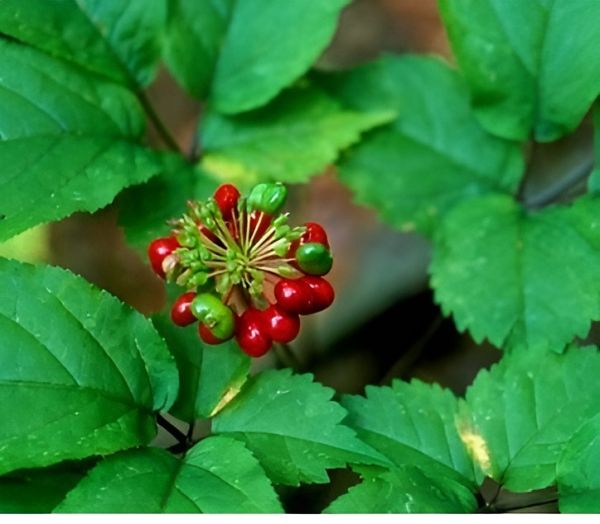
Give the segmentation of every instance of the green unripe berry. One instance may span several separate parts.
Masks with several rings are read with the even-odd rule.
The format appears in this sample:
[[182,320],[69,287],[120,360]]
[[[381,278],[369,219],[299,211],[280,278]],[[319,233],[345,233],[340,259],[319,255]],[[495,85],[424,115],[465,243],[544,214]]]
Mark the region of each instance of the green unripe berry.
[[250,211],[255,210],[263,212],[269,215],[273,215],[279,212],[283,206],[287,197],[287,188],[281,183],[261,183],[254,186],[249,195],[247,201],[247,209]]
[[307,274],[319,276],[327,274],[331,269],[333,262],[333,258],[328,248],[322,244],[314,242],[309,242],[298,247],[296,254],[296,261],[301,270]]
[[225,340],[231,337],[235,329],[235,317],[233,311],[220,300],[217,296],[210,293],[202,293],[195,297],[190,306],[191,313],[208,327],[215,336],[220,339]]

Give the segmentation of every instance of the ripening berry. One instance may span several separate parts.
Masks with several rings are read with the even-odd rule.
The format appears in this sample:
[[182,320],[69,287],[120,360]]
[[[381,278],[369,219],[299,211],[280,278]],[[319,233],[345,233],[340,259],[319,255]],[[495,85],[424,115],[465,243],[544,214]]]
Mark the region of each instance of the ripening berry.
[[165,278],[165,272],[162,265],[165,258],[178,248],[181,246],[175,237],[171,236],[171,237],[158,238],[151,242],[148,248],[148,256],[152,267],[155,273],[162,278]]

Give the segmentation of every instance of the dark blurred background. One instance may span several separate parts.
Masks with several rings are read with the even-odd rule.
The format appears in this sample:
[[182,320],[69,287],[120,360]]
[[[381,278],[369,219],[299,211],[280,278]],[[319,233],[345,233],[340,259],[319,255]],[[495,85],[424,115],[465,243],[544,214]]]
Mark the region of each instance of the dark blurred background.
[[[297,224],[310,220],[321,222],[328,231],[335,258],[334,268],[330,276],[337,292],[336,303],[324,313],[303,320],[302,335],[292,346],[303,371],[313,372],[320,382],[334,388],[339,393],[362,393],[366,384],[389,384],[394,378],[436,381],[461,395],[479,369],[499,360],[500,352],[485,344],[477,346],[468,335],[457,332],[451,319],[443,318],[428,287],[429,242],[419,236],[394,231],[379,222],[372,211],[353,205],[351,193],[338,182],[331,169],[314,177],[308,185],[292,187],[289,209]],[[162,283],[148,268],[144,256],[126,245],[122,231],[117,226],[117,208],[110,206],[96,214],[77,214],[61,222],[33,230],[1,246],[0,254],[35,261],[42,260],[68,268],[119,297],[145,314],[153,314],[165,307],[166,297]],[[377,57],[382,52],[405,53],[437,53],[452,61],[446,36],[438,15],[435,0],[356,0],[345,10],[337,33],[330,47],[320,59],[318,66],[329,69],[350,67]],[[528,148],[528,176],[523,193],[524,202],[534,202],[549,187],[592,161],[591,124],[586,122],[577,133],[556,143]],[[148,93],[159,114],[184,150],[189,150],[201,110],[198,104],[185,96],[163,70]],[[355,480],[351,473],[340,471],[331,473],[333,483],[328,486],[311,486],[283,493],[288,510],[294,512],[317,512]],[[254,363],[257,368],[282,365],[272,353]],[[570,194],[581,192],[584,186],[577,186]],[[599,340],[597,327],[591,338]]]

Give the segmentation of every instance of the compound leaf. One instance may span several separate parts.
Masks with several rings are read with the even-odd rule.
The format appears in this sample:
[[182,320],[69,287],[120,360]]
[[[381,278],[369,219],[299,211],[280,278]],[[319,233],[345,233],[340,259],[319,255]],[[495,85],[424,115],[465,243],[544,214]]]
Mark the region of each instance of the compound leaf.
[[232,436],[243,441],[259,460],[272,480],[277,484],[297,485],[301,482],[323,483],[329,481],[325,469],[345,466],[349,463],[388,464],[387,460],[355,437],[354,431],[340,423],[346,414],[345,410],[331,399],[333,391],[312,381],[312,375],[292,375],[290,370],[270,371],[263,372],[249,380],[238,395],[214,418],[212,427],[215,433]]
[[186,328],[176,327],[165,314],[154,318],[154,324],[166,340],[170,350],[175,357],[179,371],[180,385],[178,397],[171,409],[171,413],[181,420],[191,422],[199,418],[207,418],[220,409],[238,393],[247,378],[250,366],[250,360],[233,341],[215,346],[204,345],[198,336],[197,325]]
[[377,475],[369,475],[357,486],[350,488],[348,492],[337,499],[326,509],[324,513],[369,513],[373,514],[390,513],[406,514],[419,513],[471,513],[475,511],[477,504],[473,494],[463,485],[448,479],[440,478],[426,474],[419,467],[408,465],[403,465]]
[[268,0],[237,0],[228,28],[225,34],[212,85],[212,101],[217,111],[228,114],[251,110],[266,103],[299,77],[310,67],[332,38],[340,11],[350,0],[288,0],[284,2]]
[[474,105],[480,120],[487,129],[500,136],[512,139],[527,139],[531,133],[539,141],[554,140],[573,130],[579,123],[600,91],[600,52],[600,34],[597,29],[597,22],[600,17],[600,4],[594,0],[539,0],[528,2],[517,0],[439,0],[440,9],[458,62],[471,87]]
[[153,79],[160,53],[161,39],[166,17],[166,0],[113,0],[109,2],[102,0],[3,0],[0,12],[0,32],[64,60],[70,61],[87,70],[133,88],[138,84],[147,85]]
[[339,103],[316,88],[291,88],[267,106],[256,111],[235,116],[225,116],[210,111],[205,115],[200,132],[200,139],[205,151],[203,167],[222,179],[237,180],[244,184],[251,184],[263,180],[277,180],[291,183],[304,182],[312,175],[321,171],[338,156],[339,151],[357,141],[362,132],[388,121],[393,116],[389,112],[367,113],[345,109]]
[[477,341],[487,338],[498,347],[531,349],[539,347],[560,352],[575,336],[586,336],[592,320],[600,319],[600,198],[585,197],[568,206],[555,206],[536,211],[526,211],[509,196],[493,195],[472,200],[456,207],[443,221],[436,237],[431,269],[431,281],[435,294],[445,313],[452,313],[459,329],[467,328]]
[[50,465],[65,459],[77,459],[98,454],[104,454],[150,442],[156,432],[154,412],[168,409],[175,400],[178,384],[177,370],[164,342],[147,319],[105,292],[95,288],[81,278],[59,268],[41,267],[0,259],[0,332],[0,416],[3,422],[0,428],[0,474],[18,469]]
[[600,513],[600,473],[598,467],[600,463],[600,417],[596,416],[581,427],[568,442],[557,465],[557,480],[559,495],[559,508],[562,513]]
[[323,85],[351,108],[361,111],[394,111],[398,116],[391,124],[371,133],[347,153],[339,164],[341,180],[353,191],[358,202],[375,208],[385,221],[398,228],[431,234],[439,222],[440,216],[457,203],[467,198],[492,192],[513,193],[516,189],[524,170],[522,155],[518,145],[492,136],[479,125],[470,107],[468,91],[459,75],[438,58],[412,56],[398,57],[388,56],[352,71],[320,79]]
[[583,423],[600,412],[597,400],[600,393],[600,385],[596,378],[600,372],[600,353],[593,347],[584,348],[572,347],[562,355],[548,352],[527,352],[508,355],[490,370],[481,372],[466,393],[466,401],[462,404],[458,422],[460,434],[482,471],[511,491],[530,491],[551,486],[556,480],[556,465],[567,442]]
[[76,68],[31,48],[7,41],[0,41],[0,163],[3,167],[0,176],[0,241],[38,224],[63,218],[76,211],[94,211],[110,203],[117,193],[127,186],[142,182],[164,171],[164,156],[137,144],[144,132],[144,115],[135,97],[121,86],[86,75]]
[[150,448],[127,451],[107,458],[96,466],[67,496],[64,502],[56,508],[55,513],[281,513],[282,509],[276,494],[264,472],[252,454],[238,441],[222,437],[209,437],[193,447],[180,459],[162,449]]
[[442,477],[453,478],[471,488],[476,487],[475,469],[455,426],[455,420],[458,410],[458,400],[449,390],[417,381],[409,383],[394,380],[392,387],[381,387],[367,386],[366,397],[356,396],[344,397],[342,404],[350,413],[345,423],[354,429],[362,440],[387,457],[390,461],[399,466],[414,465],[421,467],[430,474]]

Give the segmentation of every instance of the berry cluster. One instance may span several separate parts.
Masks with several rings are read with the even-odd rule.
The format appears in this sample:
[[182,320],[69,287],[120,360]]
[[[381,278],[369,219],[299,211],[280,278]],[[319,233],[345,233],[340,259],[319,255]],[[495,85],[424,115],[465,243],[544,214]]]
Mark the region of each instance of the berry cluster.
[[300,329],[300,315],[312,314],[329,307],[334,299],[334,289],[322,276],[330,271],[333,261],[326,232],[319,224],[310,222],[300,227],[288,226],[288,213],[280,213],[287,195],[286,187],[279,183],[260,183],[244,198],[234,185],[222,184],[207,201],[188,202],[188,211],[181,218],[171,222],[172,236],[155,239],[148,247],[148,256],[155,273],[169,282],[174,282],[188,290],[175,301],[171,311],[172,321],[179,326],[187,326],[199,320],[199,336],[206,344],[219,344],[235,336],[240,348],[250,356],[259,357],[268,352],[274,342],[287,343],[296,338]]

